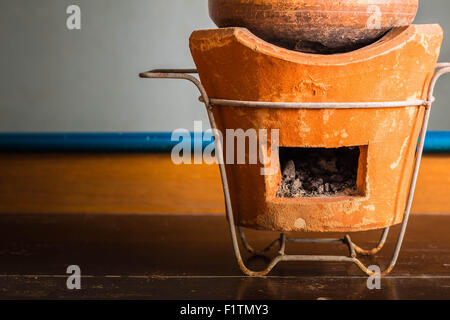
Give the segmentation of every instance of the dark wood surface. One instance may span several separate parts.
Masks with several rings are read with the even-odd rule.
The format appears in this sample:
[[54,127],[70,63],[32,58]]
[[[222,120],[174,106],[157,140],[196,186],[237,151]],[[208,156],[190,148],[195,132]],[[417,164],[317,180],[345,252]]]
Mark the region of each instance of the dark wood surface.
[[[450,215],[413,215],[397,267],[392,274],[382,280],[382,290],[369,291],[366,286],[366,277],[353,265],[342,263],[300,263],[292,262],[279,264],[267,278],[251,278],[242,275],[234,259],[225,216],[196,216],[80,215],[0,215],[0,299],[21,298],[77,298],[208,299],[434,299],[450,299]],[[344,246],[332,247],[325,245],[292,245],[287,248],[289,253],[347,254]],[[71,291],[66,289],[67,265],[79,265],[82,272],[81,290]],[[390,258],[398,228],[396,227],[385,248],[377,258],[365,260],[369,264],[385,264]],[[249,231],[248,236],[256,246],[261,246],[277,236],[272,233]],[[380,232],[351,235],[354,240],[367,247],[375,245]],[[261,261],[254,261],[250,264],[257,268]]]

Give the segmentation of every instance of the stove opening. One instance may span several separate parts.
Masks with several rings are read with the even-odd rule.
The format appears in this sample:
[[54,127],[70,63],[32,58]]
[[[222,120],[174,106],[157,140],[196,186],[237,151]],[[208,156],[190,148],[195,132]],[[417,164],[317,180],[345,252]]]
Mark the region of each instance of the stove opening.
[[358,170],[361,151],[359,147],[325,148],[308,148],[280,147],[279,152],[282,179],[281,184],[277,193],[277,197],[282,198],[313,197],[356,196],[361,196],[362,190],[358,190]]

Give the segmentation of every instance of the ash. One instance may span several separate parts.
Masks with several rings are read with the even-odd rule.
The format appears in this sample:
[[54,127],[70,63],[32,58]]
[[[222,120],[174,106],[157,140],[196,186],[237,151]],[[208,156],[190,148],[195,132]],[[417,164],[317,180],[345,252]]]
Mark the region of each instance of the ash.
[[280,160],[282,172],[282,183],[276,196],[282,198],[313,197],[348,195],[357,195],[357,173],[359,157],[359,148],[353,148],[326,149],[320,148],[280,148]]

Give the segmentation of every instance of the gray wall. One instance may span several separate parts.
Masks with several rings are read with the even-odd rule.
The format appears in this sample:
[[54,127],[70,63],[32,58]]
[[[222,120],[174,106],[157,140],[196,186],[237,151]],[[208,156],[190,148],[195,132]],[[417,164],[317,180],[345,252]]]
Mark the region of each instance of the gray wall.
[[[0,132],[65,131],[168,131],[179,127],[192,129],[194,120],[207,120],[201,104],[197,102],[197,93],[193,86],[185,82],[141,80],[136,75],[141,71],[157,67],[193,67],[188,48],[188,37],[193,30],[214,27],[207,14],[207,0],[0,0],[0,37],[1,41],[0,78]],[[447,33],[440,61],[450,61],[450,0],[422,1],[417,23],[440,23]],[[450,130],[450,76],[439,84],[437,91],[439,102],[435,104],[431,127],[434,130]],[[69,32],[66,27],[66,7],[71,4],[78,4],[82,11],[82,30]]]

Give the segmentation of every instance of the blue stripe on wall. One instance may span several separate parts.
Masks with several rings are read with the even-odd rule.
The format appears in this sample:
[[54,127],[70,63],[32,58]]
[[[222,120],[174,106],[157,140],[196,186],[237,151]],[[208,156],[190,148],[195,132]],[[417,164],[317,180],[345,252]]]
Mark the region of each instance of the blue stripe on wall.
[[450,131],[431,131],[427,132],[425,144],[424,151],[428,153],[446,153],[450,152]]
[[[171,132],[151,132],[149,133],[4,133],[0,134],[0,151],[104,151],[127,152],[170,152],[179,141],[171,141]],[[427,133],[425,148],[425,152],[432,153],[445,153],[450,152],[450,131],[431,131]],[[203,148],[213,141],[210,135],[202,142]],[[194,151],[194,143],[199,141],[202,138],[196,137],[191,132],[192,143],[192,147]]]
[[[105,151],[136,152],[170,152],[175,145],[178,144],[181,138],[177,141],[171,141],[172,132],[151,132],[149,133],[29,133],[4,133],[0,134],[0,150],[6,151]],[[212,142],[212,136],[204,137],[203,148]],[[191,146],[194,151],[194,143],[200,139],[196,140],[193,133],[190,133],[192,142]]]

